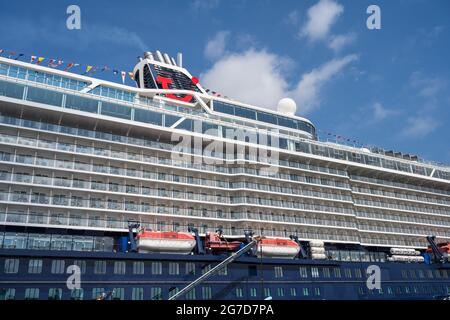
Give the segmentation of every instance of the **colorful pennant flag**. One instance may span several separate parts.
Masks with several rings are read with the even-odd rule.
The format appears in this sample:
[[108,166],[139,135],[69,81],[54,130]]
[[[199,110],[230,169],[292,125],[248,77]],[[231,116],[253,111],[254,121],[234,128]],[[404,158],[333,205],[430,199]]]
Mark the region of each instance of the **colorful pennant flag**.
[[113,72],[114,75],[116,75],[120,72],[118,70],[114,69]]
[[30,64],[31,63],[32,63],[36,61],[37,57],[35,56],[31,56]]
[[134,76],[133,72],[128,72],[128,74],[132,80],[134,80]]
[[43,57],[38,57],[36,64],[40,64],[41,62],[45,60],[45,58]]
[[125,79],[126,73],[127,72],[123,71],[121,72],[122,82],[124,85],[125,83]]
[[88,65],[86,69],[84,74],[87,74],[92,68],[92,66]]

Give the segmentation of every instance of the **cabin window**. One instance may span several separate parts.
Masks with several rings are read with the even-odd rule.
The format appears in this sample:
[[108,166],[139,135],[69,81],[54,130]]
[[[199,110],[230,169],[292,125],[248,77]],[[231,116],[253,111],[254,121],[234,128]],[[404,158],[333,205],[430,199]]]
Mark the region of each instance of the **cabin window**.
[[123,300],[124,298],[124,288],[114,288],[113,290],[112,299],[115,300]]
[[319,276],[319,271],[317,267],[312,267],[311,269],[311,273],[313,278],[318,278]]
[[351,268],[350,270],[350,268],[346,268],[344,269],[345,277],[348,278],[352,278]]
[[339,268],[335,268],[333,269],[334,273],[334,277],[337,278],[341,278],[341,270]]
[[144,262],[136,261],[134,261],[133,264],[133,274],[144,274]]
[[185,296],[187,300],[192,300],[196,299],[196,293],[195,289],[190,290],[189,292],[187,292]]
[[39,299],[39,288],[27,288],[25,291],[25,300],[35,300]]
[[38,274],[42,272],[42,260],[38,259],[31,259],[29,260],[28,273],[33,274]]
[[284,297],[284,288],[278,287],[277,290],[277,295],[280,297]]
[[283,270],[281,266],[275,266],[274,269],[275,274],[275,278],[282,278],[283,276]]
[[326,268],[323,268],[323,277],[328,278],[330,278],[331,277],[330,270],[328,267],[324,267]]
[[303,296],[309,296],[309,288],[303,288]]
[[401,270],[401,273],[402,279],[407,279],[408,277],[407,270]]
[[243,289],[241,288],[236,288],[236,297],[239,298],[243,298]]
[[202,287],[202,298],[205,299],[211,299],[212,297],[212,291],[210,286],[204,286],[206,287]]
[[257,297],[257,289],[255,288],[250,288],[250,296],[253,297]]
[[218,275],[225,276],[228,274],[228,267],[226,266],[222,268],[218,271]]
[[98,300],[105,292],[104,288],[93,288],[92,291],[92,299]]
[[14,300],[15,298],[15,288],[8,288],[6,289],[0,289],[0,301],[5,300]]
[[74,260],[74,263],[72,263],[80,268],[80,270],[81,274],[85,274],[86,270],[86,261],[82,260]]
[[264,288],[264,298],[271,297],[271,292],[270,288]]
[[388,296],[389,295],[393,295],[393,291],[392,287],[388,286],[387,289]]
[[49,291],[48,296],[48,300],[61,300],[62,296],[62,289],[58,288],[50,288]]
[[13,273],[17,273],[19,268],[19,259],[5,259],[4,269],[4,273],[9,273],[9,274]]
[[426,270],[427,278],[428,278],[432,279],[433,277],[433,270]]
[[81,287],[80,289],[73,289],[71,292],[71,300],[83,300],[84,296],[84,291]]
[[52,260],[51,273],[54,274],[61,274],[65,273],[65,261],[63,260]]
[[355,273],[355,277],[358,278],[362,278],[362,274],[361,269],[356,268],[354,271]]
[[106,261],[97,260],[94,264],[94,274],[105,274],[106,272]]
[[144,292],[143,288],[132,288],[132,300],[143,300]]
[[123,261],[115,261],[114,264],[114,274],[125,274],[126,270],[126,263]]
[[321,295],[321,291],[319,287],[315,287],[317,288],[314,288],[314,295],[316,296],[320,296]]
[[296,288],[294,287],[292,288],[290,288],[290,295],[292,296],[296,296],[297,295]]
[[300,267],[299,270],[301,279],[302,278],[307,278],[308,276],[307,272],[307,268],[305,267]]
[[187,262],[185,266],[185,274],[188,275],[195,275],[195,263],[189,262]]
[[169,265],[169,274],[172,275],[178,275],[179,273],[179,263],[175,262],[170,262]]
[[151,273],[154,275],[161,275],[162,273],[162,263],[160,262],[152,262],[151,265]]

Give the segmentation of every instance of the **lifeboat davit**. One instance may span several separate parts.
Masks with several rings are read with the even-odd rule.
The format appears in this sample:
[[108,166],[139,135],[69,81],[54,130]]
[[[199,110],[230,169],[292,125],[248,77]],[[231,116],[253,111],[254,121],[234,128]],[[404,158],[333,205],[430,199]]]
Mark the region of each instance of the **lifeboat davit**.
[[150,231],[142,230],[137,236],[137,241],[138,251],[143,253],[154,252],[163,253],[167,253],[190,254],[195,246],[196,242],[194,236],[190,233],[170,231]]
[[288,258],[292,259],[296,257],[299,253],[300,249],[299,245],[293,240],[289,239],[275,238],[263,238],[259,240],[256,248],[256,252],[257,256],[261,257],[282,258]]
[[236,251],[238,250],[242,243],[239,241],[230,241],[232,242],[227,241],[218,233],[211,232],[207,232],[206,236],[205,237],[205,247],[214,253]]

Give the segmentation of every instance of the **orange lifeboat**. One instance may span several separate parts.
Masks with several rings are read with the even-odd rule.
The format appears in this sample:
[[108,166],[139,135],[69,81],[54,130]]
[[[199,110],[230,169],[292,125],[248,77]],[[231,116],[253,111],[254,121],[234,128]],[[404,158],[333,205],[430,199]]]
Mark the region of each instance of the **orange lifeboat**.
[[147,231],[143,229],[138,233],[137,238],[137,243],[138,251],[145,253],[151,252],[166,253],[190,254],[195,246],[196,242],[194,236],[190,233],[170,231]]
[[[450,255],[450,242],[447,242],[443,243],[438,243],[437,245],[439,249],[442,253],[449,253]],[[432,246],[428,246],[427,250],[425,251],[428,253],[432,253],[433,251],[431,247]]]
[[300,250],[299,245],[295,241],[290,239],[274,238],[261,238],[258,243],[256,249],[258,257],[286,258],[292,259],[296,257]]
[[229,242],[224,239],[219,233],[209,232],[207,232],[205,238],[205,247],[214,253],[236,251],[238,250],[242,243],[239,241],[233,241]]

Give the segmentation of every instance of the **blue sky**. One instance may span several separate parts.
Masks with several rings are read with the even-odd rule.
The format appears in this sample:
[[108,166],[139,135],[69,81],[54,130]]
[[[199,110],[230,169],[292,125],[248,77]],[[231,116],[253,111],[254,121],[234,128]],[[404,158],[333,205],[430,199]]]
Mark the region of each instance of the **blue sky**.
[[[200,77],[201,84],[238,100],[273,109],[280,98],[287,96],[296,99],[299,114],[310,119],[320,130],[359,140],[363,143],[420,155],[424,158],[450,164],[450,71],[448,56],[450,58],[450,2],[445,0],[345,1],[341,0],[275,1],[270,0],[250,1],[217,0],[203,1],[131,1],[124,2],[102,1],[44,1],[25,3],[0,0],[0,49],[76,62],[85,65],[108,66],[122,70],[130,70],[144,50],[152,51],[159,49],[175,56],[177,52],[183,52],[184,64],[192,74]],[[76,3],[81,9],[81,30],[67,30],[66,25],[66,7]],[[366,28],[367,6],[377,4],[381,10],[381,30],[370,30]],[[120,82],[120,77],[97,72],[92,75]],[[85,71],[80,68],[72,71],[81,73]]]

